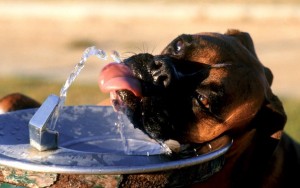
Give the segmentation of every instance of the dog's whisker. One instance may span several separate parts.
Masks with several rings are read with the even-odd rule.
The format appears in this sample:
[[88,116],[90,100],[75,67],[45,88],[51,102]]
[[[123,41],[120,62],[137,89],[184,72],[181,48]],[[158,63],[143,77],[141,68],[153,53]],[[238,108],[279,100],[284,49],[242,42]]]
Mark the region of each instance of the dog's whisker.
[[138,51],[140,51],[140,53],[148,53],[148,47],[144,44],[146,43],[142,43],[142,47],[138,48]]
[[153,46],[151,52],[152,55],[156,49],[157,48]]
[[125,59],[137,54],[138,53],[132,52],[124,52],[123,54],[125,55],[122,55],[122,59]]

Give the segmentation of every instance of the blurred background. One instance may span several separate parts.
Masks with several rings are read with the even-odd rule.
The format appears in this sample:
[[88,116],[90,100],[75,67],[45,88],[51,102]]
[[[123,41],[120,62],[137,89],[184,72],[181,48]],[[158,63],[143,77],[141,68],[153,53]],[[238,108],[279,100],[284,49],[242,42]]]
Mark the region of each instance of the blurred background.
[[[13,92],[22,92],[42,102],[51,92],[58,95],[61,87],[75,66],[79,61],[83,52],[86,48],[94,45],[108,53],[112,50],[118,51],[123,59],[135,53],[146,52],[157,54],[174,38],[183,33],[189,34],[201,32],[217,32],[224,33],[228,29],[233,28],[248,32],[252,36],[258,56],[263,64],[271,69],[274,75],[273,92],[281,98],[283,102],[289,117],[286,129],[294,137],[300,141],[300,71],[300,13],[300,0],[232,0],[188,0],[184,1],[170,0],[146,0],[142,1],[134,0],[112,0],[108,1],[94,0],[18,0],[0,0],[0,97]],[[97,84],[97,77],[103,65],[110,62],[111,58],[106,61],[99,60],[92,56],[70,89],[66,105],[95,104],[107,96],[99,92]]]

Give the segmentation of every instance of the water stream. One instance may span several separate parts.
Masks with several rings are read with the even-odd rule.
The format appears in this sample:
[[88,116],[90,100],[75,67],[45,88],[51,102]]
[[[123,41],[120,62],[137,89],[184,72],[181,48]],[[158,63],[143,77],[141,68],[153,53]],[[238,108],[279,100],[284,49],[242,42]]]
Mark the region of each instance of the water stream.
[[[71,85],[77,77],[82,69],[84,68],[85,64],[90,56],[92,56],[96,55],[99,59],[104,60],[108,59],[107,58],[107,54],[102,50],[98,49],[94,46],[88,48],[84,51],[82,56],[78,64],[77,63],[74,69],[69,76],[60,91],[59,101],[58,105],[55,110],[48,126],[48,129],[53,130],[55,130],[56,125],[60,114],[63,107],[64,106],[67,95],[68,90]],[[128,143],[124,134],[124,124],[122,119],[121,114],[118,113],[118,119],[116,123],[115,124],[117,127],[120,133],[121,140],[124,146],[124,152],[128,154],[129,150],[128,149]],[[114,61],[114,62],[121,63],[122,61],[117,51],[112,51],[111,56]]]
[[[54,130],[61,110],[64,105],[66,97],[67,97],[67,92],[69,88],[79,74],[80,72],[84,67],[86,62],[90,56],[96,55],[99,59],[104,60],[108,59],[106,53],[102,50],[98,49],[94,46],[87,48],[83,53],[83,54],[78,64],[77,63],[74,69],[69,76],[60,91],[60,98],[59,103],[53,114],[51,121],[47,129]],[[117,52],[113,52],[113,58],[117,58],[118,56]]]
[[[82,56],[78,64],[77,63],[74,69],[69,76],[60,91],[59,101],[58,105],[55,110],[49,124],[47,128],[54,131],[60,114],[63,107],[64,106],[67,95],[68,90],[71,85],[79,74],[82,69],[84,68],[85,64],[90,56],[96,56],[100,59],[102,60],[106,60],[107,58],[107,54],[102,50],[98,49],[94,46],[88,48],[84,51]],[[120,134],[121,142],[123,143],[124,151],[125,153],[130,155],[131,153],[129,146],[129,144],[125,134],[124,125],[124,121],[122,118],[122,113],[121,115],[119,111],[117,116],[118,118],[115,123],[117,127]],[[117,51],[112,51],[110,55],[114,62],[121,63],[122,61]],[[160,142],[161,148],[168,152],[170,152],[170,150],[165,144],[161,143]]]

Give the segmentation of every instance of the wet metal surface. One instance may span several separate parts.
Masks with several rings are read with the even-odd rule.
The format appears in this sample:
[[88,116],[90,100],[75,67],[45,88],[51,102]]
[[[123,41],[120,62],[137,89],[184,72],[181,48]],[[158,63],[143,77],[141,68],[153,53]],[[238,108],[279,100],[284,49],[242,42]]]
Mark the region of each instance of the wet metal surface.
[[57,148],[57,140],[58,134],[56,131],[52,131],[47,129],[47,124],[51,119],[53,113],[59,102],[59,97],[54,95],[50,95],[45,101],[38,109],[30,120],[29,123],[29,131],[30,145],[34,147],[40,151],[55,149]]
[[[134,129],[125,116],[120,116],[110,107],[88,106],[67,106],[63,108],[57,124],[57,131],[59,132],[58,149],[46,151],[39,151],[31,146],[29,142],[29,136],[28,123],[37,109],[22,110],[15,112],[0,115],[0,165],[26,170],[44,172],[67,173],[92,174],[122,174],[141,173],[165,170],[169,170],[209,162],[221,156],[228,150],[231,145],[231,140],[228,140],[221,148],[217,148],[208,153],[199,156],[178,160],[171,160],[160,145],[146,136],[139,129]],[[120,136],[118,126],[116,126],[119,118],[122,120],[126,137],[127,149],[125,153],[124,149],[124,141]]]

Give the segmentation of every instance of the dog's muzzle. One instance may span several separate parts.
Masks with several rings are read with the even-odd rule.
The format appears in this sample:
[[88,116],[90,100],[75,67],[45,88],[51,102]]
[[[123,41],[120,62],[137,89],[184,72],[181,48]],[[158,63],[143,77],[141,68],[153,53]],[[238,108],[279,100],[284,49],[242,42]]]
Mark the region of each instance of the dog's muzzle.
[[112,63],[103,68],[99,78],[99,86],[103,92],[110,92],[112,104],[116,110],[124,112],[129,118],[135,126],[143,131],[151,137],[155,139],[165,140],[170,138],[174,128],[172,121],[172,115],[170,112],[170,103],[176,103],[177,99],[173,97],[176,92],[175,86],[176,86],[179,79],[179,75],[174,67],[170,58],[161,56],[153,56],[149,54],[138,54],[127,59],[120,63]]
[[110,92],[112,104],[117,111],[121,111],[126,114],[134,126],[140,129],[152,138],[160,141],[164,141],[170,139],[178,140],[183,138],[183,135],[186,130],[186,124],[193,119],[192,104],[191,97],[193,96],[198,83],[204,78],[208,69],[206,65],[194,62],[185,62],[166,55],[162,55],[154,56],[150,54],[139,54],[126,59],[121,63],[112,63],[103,68],[99,78],[99,86],[103,92]]

